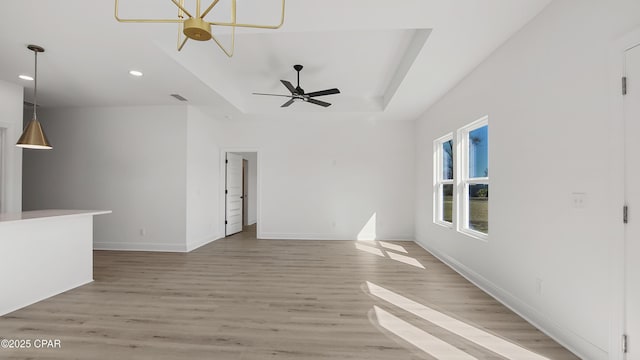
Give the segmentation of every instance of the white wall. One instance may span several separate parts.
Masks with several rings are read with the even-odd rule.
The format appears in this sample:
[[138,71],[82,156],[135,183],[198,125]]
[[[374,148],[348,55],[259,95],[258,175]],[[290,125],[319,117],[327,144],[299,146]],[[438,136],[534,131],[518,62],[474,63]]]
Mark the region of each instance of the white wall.
[[96,248],[107,249],[184,251],[186,226],[186,132],[187,110],[185,106],[165,107],[88,108],[49,110],[39,111],[39,117],[53,146],[53,150],[24,152],[24,209],[29,210],[55,208],[113,210],[112,214],[95,218],[94,243]]
[[[608,281],[609,267],[608,256],[612,234],[620,234],[622,189],[617,181],[621,176],[619,144],[622,140],[616,132],[618,120],[610,116],[610,82],[620,80],[610,78],[609,53],[615,40],[640,24],[640,1],[556,0],[527,26],[503,46],[425,114],[417,123],[416,140],[417,199],[416,214],[416,237],[419,242],[571,348],[585,359],[606,359],[611,305]],[[489,114],[490,142],[490,234],[487,243],[432,224],[433,140],[483,116]],[[574,192],[587,193],[587,208],[578,209],[571,206],[570,195]],[[542,294],[536,292],[537,278],[543,281]]]
[[246,225],[254,225],[257,221],[257,153],[253,152],[238,152],[237,154],[241,155],[245,161],[247,159],[246,180],[247,184],[246,185],[247,206]]
[[[318,239],[355,239],[369,219],[376,213],[378,239],[413,239],[414,223],[414,122],[378,122],[365,119],[328,119],[306,118],[287,120],[272,118],[218,120],[219,145],[224,152],[239,149],[257,149],[259,153],[258,172],[259,183],[258,236],[265,238]],[[220,215],[224,210],[224,204],[220,202]]]
[[187,124],[187,181],[186,186],[187,206],[186,219],[187,247],[188,251],[205,244],[222,236],[219,230],[221,226],[218,203],[224,198],[219,197],[220,177],[220,151],[217,145],[219,134],[217,123],[204,114],[197,108],[189,106]]
[[0,212],[20,212],[22,208],[22,150],[14,145],[22,133],[23,115],[23,87],[6,82],[0,81],[0,129],[4,129],[4,141],[0,143],[3,148],[0,150]]
[[104,249],[188,251],[221,237],[224,232],[224,203],[222,193],[221,149],[256,149],[260,155],[258,167],[261,195],[249,196],[263,207],[256,210],[261,236],[267,238],[354,239],[375,213],[377,237],[381,239],[413,239],[414,177],[414,122],[378,122],[361,119],[337,120],[217,119],[195,107],[184,107],[146,107],[63,109],[41,111],[40,118],[54,147],[53,151],[30,152],[25,158],[24,202],[26,210],[52,208],[113,210],[113,214],[97,218],[95,226],[95,247]]

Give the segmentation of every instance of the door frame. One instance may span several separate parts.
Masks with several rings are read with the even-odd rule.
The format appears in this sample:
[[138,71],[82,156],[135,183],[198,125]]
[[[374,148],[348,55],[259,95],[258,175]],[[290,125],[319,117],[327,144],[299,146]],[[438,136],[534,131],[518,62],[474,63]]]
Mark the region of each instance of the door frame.
[[243,206],[242,217],[242,221],[243,227],[247,225],[248,221],[248,204],[247,200],[248,188],[248,181],[247,177],[248,173],[248,160],[243,158],[242,163],[242,200]]
[[[628,50],[640,45],[640,26],[624,35],[612,44],[609,54],[610,78],[609,87],[612,121],[615,127],[611,133],[612,150],[617,156],[613,156],[612,167],[612,174],[621,174],[618,180],[611,183],[622,191],[614,191],[612,195],[620,205],[619,210],[615,215],[615,219],[619,219],[619,224],[612,235],[611,251],[609,256],[610,268],[611,308],[611,316],[609,338],[609,359],[621,360],[625,358],[621,345],[622,337],[625,331],[625,258],[624,252],[626,237],[626,229],[622,221],[622,209],[626,202],[626,186],[625,181],[626,171],[625,136],[624,132],[625,127],[624,99],[621,89],[621,78],[626,75],[625,62],[625,55]],[[616,139],[623,139],[617,142]]]
[[227,153],[252,152],[257,154],[257,167],[256,202],[256,234],[259,239],[261,236],[261,212],[262,194],[261,187],[262,165],[262,158],[260,148],[242,147],[220,147],[220,168],[219,191],[221,201],[219,201],[219,212],[220,216],[219,220],[220,228],[219,232],[221,238],[225,237],[225,225],[226,213],[225,209],[226,203],[225,189],[226,179],[226,164],[225,162]]
[[3,149],[0,153],[0,186],[0,196],[2,200],[0,203],[0,212],[18,212],[22,211],[22,150],[15,145],[14,139],[18,139],[22,131],[22,122],[16,123],[12,123],[0,120],[0,136],[3,136],[4,141],[0,141],[0,145]]

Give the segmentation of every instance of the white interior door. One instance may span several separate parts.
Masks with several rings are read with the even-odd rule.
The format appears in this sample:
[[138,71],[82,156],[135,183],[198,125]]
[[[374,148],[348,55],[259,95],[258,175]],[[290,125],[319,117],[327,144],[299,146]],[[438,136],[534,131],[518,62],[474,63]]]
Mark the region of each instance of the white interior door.
[[239,155],[231,153],[226,153],[226,189],[225,193],[226,197],[226,208],[225,235],[227,236],[242,231],[242,224],[243,204],[242,193],[243,189],[242,174],[242,168],[243,158]]
[[243,204],[243,226],[248,225],[248,207],[249,209],[247,198],[248,200],[248,171],[249,167],[248,164],[248,160],[244,159],[243,160],[243,196],[242,200]]
[[640,45],[626,52],[627,95],[624,96],[625,123],[625,194],[628,207],[628,222],[625,229],[625,330],[628,337],[627,360],[640,360],[640,142],[637,137],[640,133]]

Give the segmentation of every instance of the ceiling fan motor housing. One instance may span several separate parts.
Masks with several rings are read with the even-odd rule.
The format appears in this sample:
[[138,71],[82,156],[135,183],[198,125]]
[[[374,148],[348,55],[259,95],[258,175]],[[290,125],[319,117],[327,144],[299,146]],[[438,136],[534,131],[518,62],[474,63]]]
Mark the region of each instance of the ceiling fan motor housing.
[[296,91],[297,95],[304,95],[304,90],[300,87],[299,82],[300,84],[300,72],[303,68],[303,66],[299,64],[297,64],[293,66],[297,73],[297,84]]
[[183,33],[189,38],[198,41],[207,41],[212,38],[211,31],[211,27],[210,23],[200,18],[190,18],[184,21],[184,26]]

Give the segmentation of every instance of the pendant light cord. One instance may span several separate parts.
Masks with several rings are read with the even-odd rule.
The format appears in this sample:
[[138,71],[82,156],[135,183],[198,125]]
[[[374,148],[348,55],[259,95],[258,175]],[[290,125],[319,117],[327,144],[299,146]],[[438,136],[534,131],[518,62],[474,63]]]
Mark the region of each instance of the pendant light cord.
[[37,119],[37,72],[37,57],[38,51],[34,51],[35,55],[35,62],[34,81],[34,119]]

